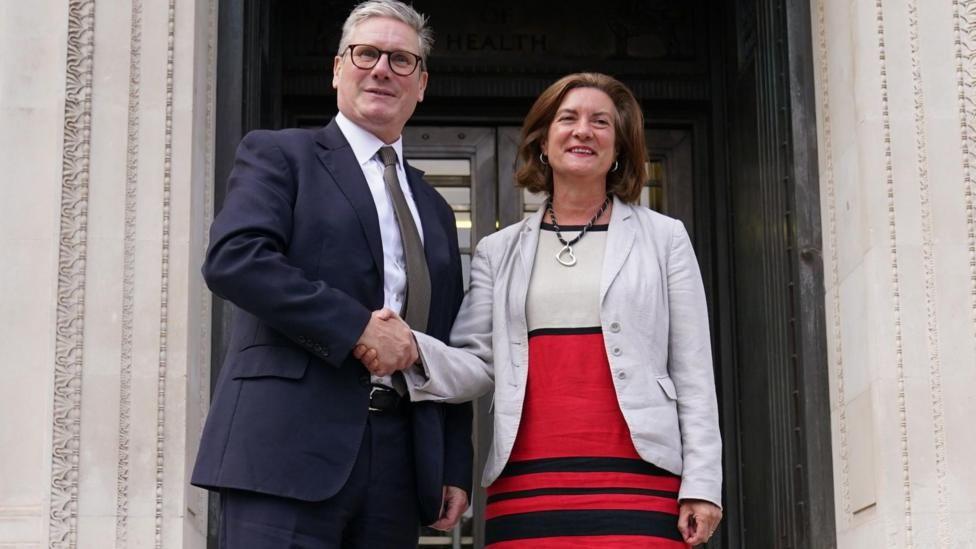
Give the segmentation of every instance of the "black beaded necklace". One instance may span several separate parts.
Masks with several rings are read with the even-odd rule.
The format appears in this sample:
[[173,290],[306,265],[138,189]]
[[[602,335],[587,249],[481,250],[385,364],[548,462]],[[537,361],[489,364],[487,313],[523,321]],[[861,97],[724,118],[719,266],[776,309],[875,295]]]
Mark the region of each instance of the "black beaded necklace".
[[547,198],[546,207],[556,233],[557,238],[563,246],[557,253],[555,257],[558,262],[564,266],[569,267],[576,265],[577,261],[576,257],[573,251],[572,246],[581,240],[586,233],[603,214],[612,202],[612,196],[608,194],[602,205],[591,220],[583,227],[579,234],[570,241],[566,241],[561,234],[560,230],[552,204],[552,197]]

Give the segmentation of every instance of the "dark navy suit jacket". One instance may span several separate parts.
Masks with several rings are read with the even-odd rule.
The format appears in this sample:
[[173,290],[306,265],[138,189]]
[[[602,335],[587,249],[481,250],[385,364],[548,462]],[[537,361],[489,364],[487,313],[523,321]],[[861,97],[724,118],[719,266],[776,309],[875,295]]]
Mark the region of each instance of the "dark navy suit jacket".
[[[374,310],[383,308],[383,266],[381,236],[376,210],[363,173],[349,145],[334,121],[320,130],[255,131],[245,136],[238,149],[223,207],[212,224],[210,246],[202,272],[212,292],[236,305],[229,347],[216,387],[192,477],[192,484],[206,488],[235,488],[311,501],[327,500],[345,484],[357,455],[367,418],[370,378],[367,371],[350,353]],[[426,525],[438,519],[442,484],[456,485],[470,491],[472,475],[471,405],[416,403],[411,407],[420,515]],[[426,333],[446,342],[463,296],[461,268],[453,213],[446,201],[422,179],[422,172],[407,166],[406,173],[421,220],[433,294]]]

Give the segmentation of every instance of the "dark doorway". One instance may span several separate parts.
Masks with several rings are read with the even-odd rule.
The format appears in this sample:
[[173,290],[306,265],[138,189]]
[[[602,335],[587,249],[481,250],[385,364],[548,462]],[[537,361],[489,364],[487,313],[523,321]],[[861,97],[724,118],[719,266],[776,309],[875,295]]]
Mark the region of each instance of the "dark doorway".
[[[469,253],[479,238],[533,211],[539,200],[511,186],[519,124],[538,92],[569,71],[592,70],[615,75],[633,88],[644,109],[651,162],[644,204],[682,220],[691,233],[705,280],[709,305],[725,452],[725,521],[709,547],[823,548],[835,546],[825,348],[809,5],[795,0],[744,0],[676,2],[665,0],[592,2],[500,0],[460,4],[447,0],[415,0],[415,6],[430,17],[436,34],[428,93],[405,132],[406,156],[431,172],[432,181],[454,206],[464,253]],[[343,19],[355,2],[332,0],[227,0],[220,3],[217,166],[217,208],[238,140],[250,129],[322,125],[336,112],[330,71]],[[478,500],[471,520],[448,540],[424,531],[428,545],[480,546]],[[214,378],[223,352],[225,304],[214,308]],[[481,404],[475,441],[483,454],[490,427],[485,403]]]

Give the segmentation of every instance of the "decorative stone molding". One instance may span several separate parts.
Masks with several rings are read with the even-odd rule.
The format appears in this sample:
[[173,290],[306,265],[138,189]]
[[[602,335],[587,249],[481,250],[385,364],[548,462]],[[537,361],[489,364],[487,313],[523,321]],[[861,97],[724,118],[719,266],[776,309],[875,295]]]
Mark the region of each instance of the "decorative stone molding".
[[139,169],[139,149],[142,19],[142,0],[133,0],[131,8],[129,86],[127,130],[126,171],[123,257],[123,276],[122,295],[119,414],[116,511],[116,547],[127,547],[127,540],[129,457],[131,414],[131,394],[133,359],[133,338],[135,275],[137,194]]
[[852,516],[851,501],[851,488],[849,472],[849,447],[847,434],[846,399],[845,387],[840,285],[837,227],[837,200],[834,167],[829,75],[824,0],[818,0],[816,4],[817,12],[818,41],[821,112],[823,117],[821,124],[823,143],[821,151],[824,161],[824,167],[821,179],[826,197],[827,217],[826,229],[827,245],[830,252],[830,264],[829,281],[832,310],[831,331],[833,342],[833,363],[837,410],[837,426],[839,437],[838,453],[840,460],[841,507],[846,521]]
[[80,432],[82,385],[88,197],[90,170],[91,104],[94,47],[95,0],[69,0],[61,193],[55,355],[53,382],[52,455],[49,520],[49,546],[53,548],[75,548],[77,540],[78,498],[78,470],[80,455]]
[[157,374],[156,431],[155,520],[155,547],[159,549],[162,545],[163,533],[164,460],[165,452],[166,379],[168,360],[168,328],[170,240],[172,173],[174,86],[175,25],[176,0],[168,0],[165,102],[165,125],[164,146],[161,256],[160,312],[159,325],[159,356]]
[[925,97],[923,91],[923,73],[921,64],[918,11],[918,0],[908,0],[908,14],[910,55],[912,71],[914,136],[915,140],[916,174],[918,182],[920,206],[925,309],[926,313],[926,342],[929,366],[929,388],[934,442],[935,472],[937,488],[936,521],[939,546],[949,548],[948,508],[946,492],[946,444],[944,402],[942,386],[942,366],[939,349],[939,327],[936,300],[936,265],[932,208],[929,184],[928,143],[926,123]]
[[885,38],[885,21],[883,0],[876,0],[876,26],[881,89],[880,94],[883,127],[884,169],[888,216],[888,233],[889,269],[893,319],[894,347],[896,378],[896,396],[899,434],[905,534],[903,543],[897,544],[912,548],[912,490],[910,472],[909,439],[907,421],[905,371],[904,367],[900,277],[897,243],[894,173],[892,155],[892,134],[888,92],[887,63],[887,52]]
[[973,336],[976,340],[976,0],[953,0],[957,83],[958,91],[960,134],[962,151],[963,193],[966,208],[967,233],[970,262],[970,314]]

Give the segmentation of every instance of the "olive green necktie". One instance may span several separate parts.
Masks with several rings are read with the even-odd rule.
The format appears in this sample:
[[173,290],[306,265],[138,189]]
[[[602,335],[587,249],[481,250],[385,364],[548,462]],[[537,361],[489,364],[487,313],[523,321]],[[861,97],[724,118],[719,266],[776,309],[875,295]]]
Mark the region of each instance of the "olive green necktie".
[[400,186],[396,168],[397,160],[396,152],[392,147],[384,146],[378,152],[385,167],[383,178],[392,202],[401,237],[406,266],[406,296],[402,316],[411,328],[426,333],[430,305],[431,283],[423,246],[417,227]]

